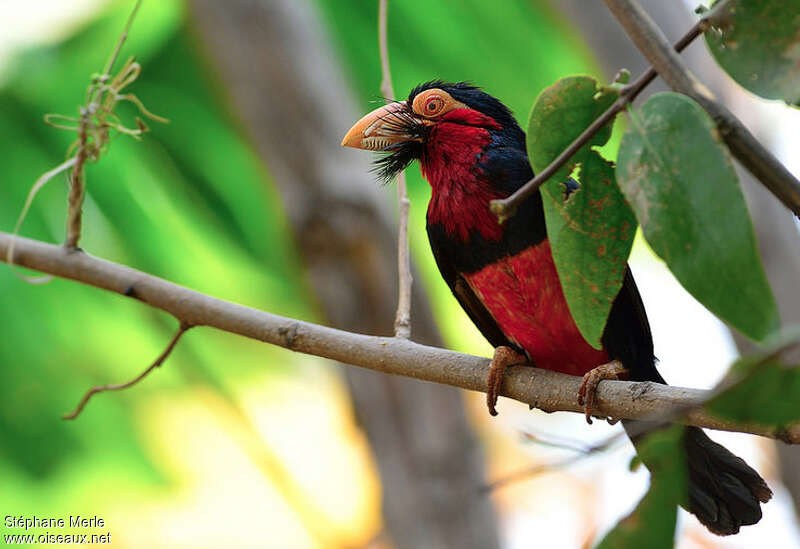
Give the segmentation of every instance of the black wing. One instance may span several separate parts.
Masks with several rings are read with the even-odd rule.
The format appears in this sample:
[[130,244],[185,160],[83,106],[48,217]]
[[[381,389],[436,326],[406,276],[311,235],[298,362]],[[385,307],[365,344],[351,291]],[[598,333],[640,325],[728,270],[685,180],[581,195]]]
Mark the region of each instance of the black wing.
[[429,239],[434,257],[441,274],[459,303],[483,335],[493,347],[506,346],[517,347],[510,343],[497,324],[493,317],[473,291],[467,282],[456,269],[448,251],[450,242],[441,238],[446,238],[440,226],[428,226]]
[[653,381],[664,383],[663,379],[655,368],[652,335],[644,306],[630,268],[626,267],[623,285],[612,306],[602,340],[603,345],[611,358],[620,360],[630,372],[630,380],[635,381]]

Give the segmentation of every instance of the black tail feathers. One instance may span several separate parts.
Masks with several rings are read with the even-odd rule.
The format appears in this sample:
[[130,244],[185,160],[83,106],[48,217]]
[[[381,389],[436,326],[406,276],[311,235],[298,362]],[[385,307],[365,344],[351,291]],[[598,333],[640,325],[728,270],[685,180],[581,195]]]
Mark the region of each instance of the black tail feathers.
[[[718,535],[730,535],[738,533],[741,526],[755,524],[763,517],[760,504],[768,502],[773,494],[761,476],[740,458],[709,438],[700,428],[687,426],[684,437],[684,445],[687,458],[688,478],[688,496],[685,508],[712,532]],[[653,427],[646,422],[631,420],[624,420],[623,425],[634,444]]]
[[686,429],[684,441],[687,457],[689,482],[688,491],[688,511],[692,513],[712,532],[719,535],[735,535],[743,525],[751,525],[756,523],[762,518],[761,503],[766,503],[772,497],[772,492],[757,472],[723,446],[713,441],[700,428],[690,427]]

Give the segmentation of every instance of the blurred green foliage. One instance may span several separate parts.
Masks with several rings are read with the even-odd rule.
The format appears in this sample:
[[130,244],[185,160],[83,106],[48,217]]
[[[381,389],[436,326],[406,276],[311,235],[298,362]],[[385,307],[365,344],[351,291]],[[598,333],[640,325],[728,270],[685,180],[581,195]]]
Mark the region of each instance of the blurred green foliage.
[[[141,99],[173,120],[138,143],[122,135],[113,139],[108,153],[99,164],[88,166],[83,248],[94,254],[139,268],[214,295],[289,315],[309,318],[312,314],[277,197],[259,161],[209,89],[177,2],[150,3],[140,11],[122,55],[133,52],[145,68],[134,89]],[[0,385],[0,478],[15,489],[0,491],[0,504],[17,513],[67,509],[56,494],[71,494],[70,510],[93,502],[94,494],[75,491],[72,468],[114,471],[128,481],[138,476],[143,483],[160,481],[146,454],[132,419],[131,403],[148,392],[177,390],[189,380],[217,388],[236,387],[236,379],[288,361],[291,353],[224,335],[193,333],[182,342],[165,367],[131,392],[96,397],[77,422],[66,423],[60,419],[92,384],[128,380],[156,357],[176,326],[173,320],[132,301],[59,279],[43,287],[24,284],[5,267],[0,272],[2,312],[4,383]],[[61,162],[74,135],[47,127],[41,119],[46,112],[75,115],[91,74],[102,69],[128,14],[126,2],[57,47],[40,47],[19,57],[0,94],[0,150],[4,150],[4,184],[0,189],[0,226],[10,231],[30,186],[40,174]],[[21,231],[29,236],[59,243],[64,235],[66,180],[59,176],[40,193]],[[128,105],[119,108],[131,120],[135,110]]]
[[732,364],[726,377],[719,384],[726,389],[708,402],[706,407],[713,414],[743,422],[761,425],[771,425],[781,428],[793,426],[800,418],[800,409],[792,395],[800,395],[800,326],[795,325],[784,329],[773,337],[761,348],[752,354],[740,358]]
[[633,511],[619,522],[617,526],[597,545],[597,549],[637,549],[645,547],[649,549],[666,549],[674,546],[678,504],[686,500],[687,473],[683,441],[685,430],[683,426],[674,426],[649,434],[637,447],[638,456],[635,461],[639,463],[644,462],[652,472],[648,491]]

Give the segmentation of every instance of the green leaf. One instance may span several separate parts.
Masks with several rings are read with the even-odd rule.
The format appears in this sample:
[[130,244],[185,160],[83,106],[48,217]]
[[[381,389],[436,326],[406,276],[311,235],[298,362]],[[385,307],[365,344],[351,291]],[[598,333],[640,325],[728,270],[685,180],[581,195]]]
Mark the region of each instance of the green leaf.
[[616,171],[617,181],[633,207],[648,243],[665,262],[682,285],[712,312],[750,338],[760,341],[776,329],[779,322],[776,304],[768,284],[759,256],[748,211],[728,151],[722,144],[712,122],[704,110],[688,97],[672,92],[653,95],[639,110],[631,112],[631,123],[622,140]]
[[785,426],[800,420],[800,408],[797,404],[797,397],[800,393],[800,330],[800,326],[787,330],[771,344],[753,355],[741,358],[732,365],[727,376],[721,383],[726,389],[707,403],[708,410],[714,415],[738,421],[764,425]]
[[[606,144],[612,132],[610,124],[602,129],[541,187],[547,229],[554,260],[570,311],[583,337],[595,348],[601,348],[600,342],[611,306],[622,284],[636,227],[635,218],[614,180],[613,166],[591,147]],[[584,76],[563,78],[542,92],[534,105],[528,126],[527,145],[530,161],[535,172],[543,170],[587,127],[615,101],[618,92],[609,88],[599,89],[595,80]],[[565,196],[565,184],[572,172],[581,187]]]
[[684,427],[678,425],[650,434],[637,447],[637,452],[651,473],[650,488],[634,510],[617,524],[598,545],[596,549],[638,549],[646,547],[650,549],[673,548],[678,505],[686,499],[687,478],[683,440]]
[[800,0],[731,0],[713,20],[711,29],[705,33],[706,42],[718,63],[741,85],[752,92],[769,99],[781,99],[790,104],[800,105]]

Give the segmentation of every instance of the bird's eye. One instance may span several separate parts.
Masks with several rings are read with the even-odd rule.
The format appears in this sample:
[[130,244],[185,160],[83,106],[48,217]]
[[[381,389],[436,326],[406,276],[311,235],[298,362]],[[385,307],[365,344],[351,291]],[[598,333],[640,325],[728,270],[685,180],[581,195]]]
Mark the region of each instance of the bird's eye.
[[442,109],[445,103],[438,97],[433,96],[429,99],[426,104],[425,109],[425,115],[430,116],[437,115]]
[[466,107],[463,103],[454,100],[447,91],[436,88],[422,91],[415,96],[412,102],[412,109],[414,113],[427,119],[429,124],[433,122],[433,119],[443,115],[454,109]]

